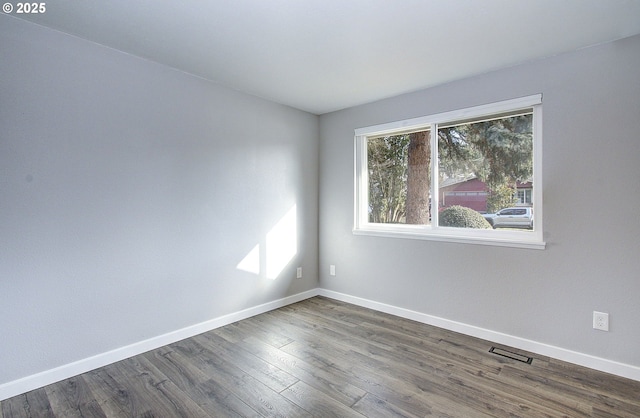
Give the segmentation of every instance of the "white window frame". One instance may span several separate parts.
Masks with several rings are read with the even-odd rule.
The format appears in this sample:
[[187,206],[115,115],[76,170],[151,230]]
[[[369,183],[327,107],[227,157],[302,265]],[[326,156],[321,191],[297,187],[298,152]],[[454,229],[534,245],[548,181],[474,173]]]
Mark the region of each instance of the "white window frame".
[[[533,203],[532,196],[532,189],[527,188],[523,188],[516,191],[516,198],[518,201],[517,205],[526,205],[530,203]],[[520,197],[520,193],[522,193],[522,200]],[[527,198],[528,198],[529,196],[530,202],[529,202]]]
[[[405,120],[355,129],[355,185],[354,224],[353,233],[359,235],[429,240],[536,249],[544,249],[543,233],[542,170],[542,94],[530,96]],[[533,109],[533,191],[532,195],[534,223],[534,231],[523,231],[504,229],[490,230],[444,227],[438,226],[438,210],[432,211],[431,225],[387,224],[369,222],[368,205],[368,197],[367,138],[429,129],[431,133],[431,162],[437,162],[437,133],[438,125],[467,119],[487,117],[522,109]],[[432,163],[431,206],[438,209],[439,203],[437,163]]]

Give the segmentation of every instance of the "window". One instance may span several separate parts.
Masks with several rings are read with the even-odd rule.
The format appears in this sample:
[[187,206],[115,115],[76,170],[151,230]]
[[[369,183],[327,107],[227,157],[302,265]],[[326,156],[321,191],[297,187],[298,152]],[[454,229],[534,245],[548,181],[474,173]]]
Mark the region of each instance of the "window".
[[[413,238],[532,248],[544,248],[542,229],[542,186],[541,159],[542,95],[535,95],[517,99],[359,129],[355,131],[356,176],[355,217],[354,233],[381,236]],[[503,211],[512,207],[527,207],[518,212],[518,222],[506,222]]]
[[532,188],[518,188],[517,197],[517,202],[518,204],[527,205],[531,205],[532,203]]

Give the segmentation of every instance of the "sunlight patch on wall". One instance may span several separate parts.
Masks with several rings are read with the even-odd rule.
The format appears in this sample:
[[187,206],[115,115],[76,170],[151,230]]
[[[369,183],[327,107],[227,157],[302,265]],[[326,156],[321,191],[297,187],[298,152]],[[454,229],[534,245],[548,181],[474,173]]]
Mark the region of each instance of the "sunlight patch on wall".
[[237,266],[237,269],[258,275],[260,272],[260,253],[259,255],[260,247],[258,243],[244,258]]
[[297,252],[297,231],[296,206],[294,205],[281,219],[266,236],[266,277],[270,279],[275,279],[293,258]]
[[[262,269],[264,268],[266,278],[274,280],[279,276],[284,269],[297,254],[297,216],[296,205],[295,204],[275,225],[266,235],[265,243],[262,247],[258,244],[237,264],[237,269],[258,275],[260,275]],[[264,259],[264,265],[261,264],[261,259]]]

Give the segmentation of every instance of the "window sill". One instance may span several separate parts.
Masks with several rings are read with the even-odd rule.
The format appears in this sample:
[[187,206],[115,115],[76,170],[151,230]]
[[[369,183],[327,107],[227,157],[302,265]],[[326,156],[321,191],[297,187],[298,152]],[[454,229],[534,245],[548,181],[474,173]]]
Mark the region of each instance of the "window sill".
[[[446,242],[481,245],[530,249],[544,250],[546,246],[545,242],[537,239],[537,234],[533,232],[501,231],[488,231],[497,236],[489,236],[485,235],[480,232],[476,235],[470,235],[467,233],[457,233],[456,229],[444,228],[438,228],[437,232],[423,227],[415,228],[411,227],[399,229],[401,228],[370,227],[368,228],[358,228],[353,230],[354,235],[372,236],[390,238],[398,238],[424,240]],[[523,234],[536,234],[530,237],[523,236]]]

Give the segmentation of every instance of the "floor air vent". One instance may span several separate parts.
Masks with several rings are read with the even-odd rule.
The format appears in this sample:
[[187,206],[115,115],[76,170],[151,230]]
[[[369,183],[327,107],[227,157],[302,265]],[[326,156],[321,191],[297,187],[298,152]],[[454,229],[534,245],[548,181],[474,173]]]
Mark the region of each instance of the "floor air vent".
[[510,351],[495,347],[491,347],[489,352],[495,354],[515,360],[519,361],[524,363],[531,364],[533,359],[532,357],[528,357],[523,355],[511,352]]

